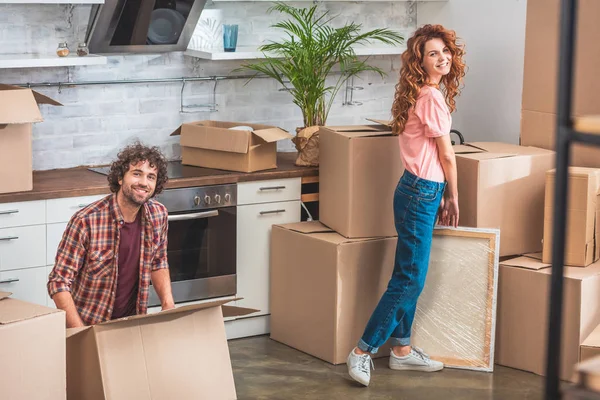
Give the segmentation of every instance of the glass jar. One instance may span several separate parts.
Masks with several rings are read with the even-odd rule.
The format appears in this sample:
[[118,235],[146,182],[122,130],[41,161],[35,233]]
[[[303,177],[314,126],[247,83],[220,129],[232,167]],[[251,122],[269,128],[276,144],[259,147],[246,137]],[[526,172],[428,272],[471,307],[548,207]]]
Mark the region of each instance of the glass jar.
[[86,56],[89,54],[89,50],[86,43],[79,43],[77,50],[77,55],[81,57]]
[[69,55],[70,51],[68,47],[66,42],[60,42],[56,51],[56,52],[59,57],[66,57]]

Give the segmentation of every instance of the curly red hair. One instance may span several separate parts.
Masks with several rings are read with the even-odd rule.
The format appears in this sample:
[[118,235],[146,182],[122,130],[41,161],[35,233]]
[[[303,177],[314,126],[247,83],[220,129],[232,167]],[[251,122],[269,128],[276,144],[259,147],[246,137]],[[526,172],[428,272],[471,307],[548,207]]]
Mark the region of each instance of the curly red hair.
[[449,49],[452,55],[451,71],[441,79],[440,88],[445,97],[446,102],[451,112],[455,112],[456,106],[454,98],[460,94],[460,86],[465,73],[465,64],[463,60],[464,53],[464,45],[457,43],[456,33],[452,30],[445,29],[442,25],[432,25],[428,24],[419,28],[407,42],[407,50],[402,53],[401,60],[402,64],[399,81],[396,86],[395,98],[392,107],[392,129],[395,134],[402,134],[408,118],[408,111],[415,106],[421,87],[427,83],[427,75],[422,66],[424,54],[425,43],[432,39],[438,38],[442,40]]

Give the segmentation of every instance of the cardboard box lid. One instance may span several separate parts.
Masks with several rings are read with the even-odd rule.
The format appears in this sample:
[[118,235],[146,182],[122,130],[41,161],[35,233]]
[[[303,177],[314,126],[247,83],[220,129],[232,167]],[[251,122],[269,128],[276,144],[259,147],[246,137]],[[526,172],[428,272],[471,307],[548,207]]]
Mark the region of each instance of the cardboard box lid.
[[[259,310],[246,308],[229,306],[223,306],[223,305],[232,301],[240,300],[242,298],[236,298],[232,299],[218,300],[203,303],[177,307],[173,309],[150,314],[138,315],[107,321],[93,326],[98,329],[102,329],[105,326],[111,326],[122,323],[126,321],[139,320],[153,321],[162,319],[166,315],[180,314],[188,312],[198,311],[204,309],[221,306],[222,306],[223,317],[230,317],[247,315],[259,311]],[[67,329],[67,336],[70,337],[91,327],[85,327],[83,328],[71,328]]]
[[533,270],[540,270],[546,268],[548,268],[552,265],[543,263],[539,260],[526,256],[521,256],[503,261],[499,263],[500,265],[516,267],[528,269]]
[[459,155],[464,158],[468,158],[478,160],[496,159],[526,155],[528,156],[552,154],[554,152],[549,150],[526,146],[522,146],[498,142],[472,142],[464,145],[459,145],[453,146],[455,154]]
[[598,325],[587,338],[583,341],[582,346],[591,347],[600,347],[600,325]]
[[11,90],[24,90],[32,92],[37,104],[45,104],[57,106],[64,106],[61,103],[53,99],[34,90],[17,86],[5,84],[0,84],[0,91]]
[[18,322],[54,313],[63,312],[62,310],[54,309],[49,307],[12,299],[9,297],[13,294],[9,292],[0,292],[0,326]]
[[[575,167],[571,166],[568,169],[569,176],[578,177],[591,177],[597,179],[600,177],[600,168]],[[547,171],[547,175],[552,176],[556,175],[556,169],[552,169]]]
[[390,123],[392,122],[382,120],[366,118],[367,120],[375,123],[376,124],[362,125],[332,126],[325,126],[324,128],[328,129],[348,138],[355,138],[379,136],[391,136],[392,134]]
[[[231,122],[206,120],[182,124],[178,129],[173,132],[170,136],[182,135],[181,144],[184,146],[196,147],[205,149],[238,153],[247,153],[250,145],[251,135],[254,135],[267,143],[272,143],[281,140],[295,137],[281,128],[265,125],[240,122]],[[247,130],[229,129],[236,126],[248,126],[253,130]],[[185,127],[191,127],[189,134],[181,134]],[[208,129],[196,129],[199,127],[203,127]]]
[[379,240],[389,238],[384,236],[380,237],[358,238],[347,238],[334,231],[334,230],[324,225],[318,221],[310,221],[308,222],[301,222],[277,225],[274,225],[290,231],[313,237],[317,239],[332,243],[337,245],[342,244],[360,242],[364,242],[374,240]]
[[[521,268],[537,271],[540,273],[550,275],[552,272],[551,264],[544,263],[539,259],[532,257],[540,253],[533,253],[535,254],[526,255],[503,261],[499,263],[500,265]],[[600,275],[600,261],[598,261],[584,268],[565,266],[563,274],[564,278],[567,278],[577,280],[583,280]]]

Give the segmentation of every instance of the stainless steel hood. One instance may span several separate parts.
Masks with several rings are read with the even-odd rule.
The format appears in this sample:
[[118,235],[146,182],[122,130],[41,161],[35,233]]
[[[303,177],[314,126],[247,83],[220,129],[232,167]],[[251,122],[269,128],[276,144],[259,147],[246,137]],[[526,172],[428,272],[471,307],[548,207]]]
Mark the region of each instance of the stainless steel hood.
[[86,39],[91,53],[98,54],[123,53],[159,53],[186,50],[202,11],[207,0],[106,0],[103,5],[94,5],[91,12]]

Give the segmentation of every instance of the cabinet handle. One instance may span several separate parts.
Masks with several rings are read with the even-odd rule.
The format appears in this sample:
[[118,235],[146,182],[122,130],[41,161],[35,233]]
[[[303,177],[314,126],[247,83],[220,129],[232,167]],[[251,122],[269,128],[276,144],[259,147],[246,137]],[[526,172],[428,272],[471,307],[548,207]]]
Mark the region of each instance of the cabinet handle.
[[17,236],[9,236],[5,237],[0,237],[0,241],[5,241],[16,240],[20,238]]
[[284,189],[287,187],[283,185],[279,186],[275,186],[265,187],[260,187],[259,189],[260,191],[273,190],[277,190]]
[[13,210],[0,211],[0,215],[6,215],[18,213],[20,211],[17,209]]
[[275,209],[277,210],[262,211],[258,212],[260,213],[260,215],[274,214],[278,213],[282,213],[286,211],[285,209]]
[[18,278],[7,278],[9,279],[1,280],[0,279],[0,284],[6,283],[10,283],[19,282],[20,279]]
[[87,206],[89,204],[78,204],[77,207],[79,208],[83,208]]

